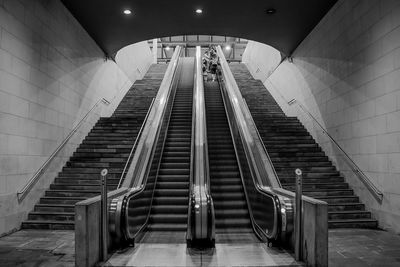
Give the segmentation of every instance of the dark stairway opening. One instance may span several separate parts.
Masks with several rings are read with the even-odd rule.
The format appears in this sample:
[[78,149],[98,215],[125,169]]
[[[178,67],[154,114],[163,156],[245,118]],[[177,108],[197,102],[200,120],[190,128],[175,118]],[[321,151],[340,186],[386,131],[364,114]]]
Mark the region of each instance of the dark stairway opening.
[[147,228],[148,232],[141,241],[143,243],[186,243],[185,235],[187,228],[187,215],[188,211],[189,191],[191,144],[192,118],[193,87],[194,77],[194,58],[181,58],[182,66],[171,113],[169,124],[156,185],[149,223]]
[[126,94],[111,117],[107,118],[102,116],[74,153],[40,200],[35,206],[33,211],[28,214],[28,219],[22,223],[22,229],[74,229],[74,205],[78,202],[100,194],[100,171],[104,168],[108,168],[108,190],[116,189],[123,169],[137,134],[143,122],[152,100],[156,96],[168,64],[153,64],[142,80],[136,81]]
[[345,181],[343,177],[302,124],[296,117],[287,117],[272,96],[264,86],[262,82],[253,78],[244,64],[229,64],[241,92],[248,105],[251,113],[283,187],[288,190],[294,191],[295,176],[294,171],[296,167],[303,170],[303,193],[308,196],[328,202],[328,222],[330,228],[348,227],[353,228],[358,227],[377,228],[377,221],[371,218],[371,213],[365,210],[364,205]]
[[235,152],[235,151],[220,89],[218,82],[211,82],[205,81],[204,84],[207,127],[208,148],[210,173],[211,193],[213,199],[215,212],[216,234],[216,243],[259,242],[253,233],[249,212]]

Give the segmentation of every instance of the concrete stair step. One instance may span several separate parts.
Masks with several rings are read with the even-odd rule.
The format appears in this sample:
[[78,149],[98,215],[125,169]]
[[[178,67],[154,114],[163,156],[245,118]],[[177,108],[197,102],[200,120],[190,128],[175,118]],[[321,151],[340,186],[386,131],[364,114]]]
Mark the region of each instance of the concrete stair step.
[[[313,190],[326,189],[348,189],[349,187],[350,186],[346,183],[303,183],[302,188],[303,186],[303,191]],[[295,191],[295,185],[294,183],[292,184],[282,184],[282,186],[291,191]]]
[[33,211],[35,212],[30,212],[28,215],[28,220],[44,220],[63,221],[74,221],[75,213],[73,212],[60,212],[40,211]]
[[[84,184],[51,184],[50,187],[51,190],[69,190],[88,191],[94,191],[99,190],[100,192],[100,185]],[[117,184],[109,184],[108,182],[107,186],[108,190],[113,190],[116,188]]]
[[39,212],[63,212],[74,213],[75,209],[75,205],[73,204],[36,204],[34,210],[34,211]]
[[337,203],[339,204],[330,203],[328,206],[328,212],[340,211],[344,211],[351,210],[349,211],[358,210],[364,210],[365,206],[364,204],[360,203]]
[[40,204],[58,204],[62,205],[69,204],[76,204],[76,203],[84,200],[88,198],[86,197],[58,197],[54,196],[45,197],[47,196],[40,198]]
[[359,199],[357,196],[351,195],[347,195],[349,196],[339,196],[341,197],[335,196],[315,196],[314,198],[327,202],[329,204],[333,204],[352,203],[359,203]]
[[329,220],[328,223],[328,227],[331,228],[366,228],[375,229],[379,226],[377,220],[371,219],[346,219],[344,220]]
[[48,190],[45,192],[45,196],[48,197],[83,197],[88,198],[100,195],[100,187],[99,190],[91,190],[93,191],[85,190]]
[[22,222],[21,228],[24,229],[34,229],[53,230],[74,230],[75,222],[73,221],[67,221],[47,220],[26,220]]
[[[335,184],[339,183],[344,183],[344,178],[340,176],[334,176],[330,177],[312,178],[307,177],[303,177],[302,181],[304,185],[309,184],[326,184],[324,183],[331,184],[329,183]],[[293,177],[279,177],[280,180],[282,185],[293,185],[296,181],[295,175],[291,176]]]
[[324,196],[346,196],[353,195],[354,193],[352,189],[318,189],[314,190],[310,189],[305,189],[307,190],[303,190],[303,194],[309,196],[313,197]]
[[371,213],[366,211],[354,210],[348,210],[346,211],[332,211],[328,212],[328,220],[335,220],[354,219],[370,219],[371,217]]

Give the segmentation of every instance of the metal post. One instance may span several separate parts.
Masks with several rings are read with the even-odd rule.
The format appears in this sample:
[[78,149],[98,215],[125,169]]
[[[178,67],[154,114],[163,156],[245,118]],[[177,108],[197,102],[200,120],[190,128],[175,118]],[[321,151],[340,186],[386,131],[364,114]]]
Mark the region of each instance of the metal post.
[[107,176],[108,170],[104,168],[101,172],[101,235],[102,257],[102,261],[106,261],[107,260],[108,246],[107,239],[108,235],[107,226],[108,228],[107,207]]
[[296,169],[295,172],[296,176],[295,195],[295,207],[296,205],[295,214],[295,259],[298,261],[303,260],[301,259],[302,249],[302,172],[300,169]]

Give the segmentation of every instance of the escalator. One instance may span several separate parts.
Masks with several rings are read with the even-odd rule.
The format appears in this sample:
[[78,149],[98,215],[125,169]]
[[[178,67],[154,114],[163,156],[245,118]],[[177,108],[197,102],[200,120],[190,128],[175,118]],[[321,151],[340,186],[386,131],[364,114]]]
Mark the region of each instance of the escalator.
[[151,212],[148,228],[151,231],[180,231],[185,232],[187,228],[188,198],[189,194],[191,139],[192,115],[193,81],[193,71],[194,63],[192,58],[182,58],[182,69],[179,80],[171,113],[164,147],[161,159]]
[[216,233],[226,233],[253,232],[248,210],[246,198],[243,187],[234,147],[227,118],[221,93],[218,82],[205,82],[204,85],[206,110],[208,143],[210,174],[211,188],[211,192],[214,204],[215,213]]
[[194,78],[194,58],[179,58],[179,50],[174,53],[174,62],[167,72],[155,101],[154,113],[150,113],[150,123],[145,127],[142,139],[139,143],[127,175],[131,181],[125,183],[123,187],[128,192],[120,197],[113,199],[110,206],[110,231],[113,241],[118,247],[127,242],[133,244],[138,243],[186,243],[185,235],[188,225],[188,213],[190,189],[191,165],[193,84]]
[[249,158],[249,146],[239,132],[241,127],[238,107],[232,105],[231,88],[228,89],[223,81],[202,83],[200,47],[196,51],[196,58],[178,58],[179,51],[174,52],[174,57],[155,101],[155,111],[149,115],[150,125],[145,129],[127,176],[132,178],[133,182],[125,182],[126,194],[113,200],[110,206],[110,226],[112,238],[122,245],[126,241],[131,243],[140,242],[157,243],[183,243],[186,231],[186,241],[188,245],[213,246],[214,242],[246,240],[252,242],[277,240],[280,233],[279,200],[273,193],[259,186],[260,174],[253,158]]
[[[166,261],[171,260],[175,256],[182,259],[181,252],[188,251],[179,244],[186,243],[188,248],[197,247],[213,247],[217,243],[253,244],[278,240],[282,231],[279,200],[273,193],[259,186],[259,178],[254,159],[248,157],[249,146],[239,133],[240,121],[238,108],[231,103],[230,90],[220,78],[217,82],[204,82],[201,69],[201,51],[199,46],[196,50],[196,58],[177,58],[179,51],[175,52],[170,65],[175,66],[167,71],[164,85],[155,101],[155,111],[149,115],[151,122],[144,132],[132,162],[132,169],[127,173],[134,181],[126,185],[126,194],[112,200],[109,212],[111,218],[109,227],[113,242],[119,245],[140,243],[143,249],[153,249],[145,243],[156,243],[160,250],[167,250],[170,257]],[[141,249],[134,249],[134,257],[139,257]],[[145,263],[153,263],[152,258]]]

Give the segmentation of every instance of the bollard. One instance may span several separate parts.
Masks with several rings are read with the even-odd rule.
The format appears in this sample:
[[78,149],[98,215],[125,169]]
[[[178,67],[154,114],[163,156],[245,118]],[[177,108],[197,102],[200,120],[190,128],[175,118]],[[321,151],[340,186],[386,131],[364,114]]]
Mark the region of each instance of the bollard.
[[101,241],[102,253],[101,258],[104,263],[107,259],[108,250],[108,245],[107,241],[108,233],[107,229],[108,225],[107,210],[107,176],[108,170],[104,168],[101,172]]
[[298,261],[303,260],[301,259],[302,249],[302,196],[302,172],[300,169],[296,169],[295,172],[296,176],[295,195],[295,207],[296,205],[295,214],[295,259]]

